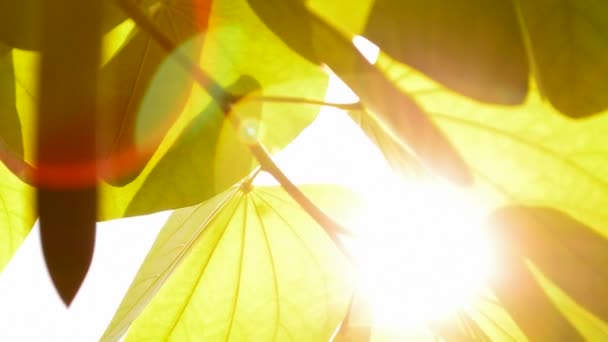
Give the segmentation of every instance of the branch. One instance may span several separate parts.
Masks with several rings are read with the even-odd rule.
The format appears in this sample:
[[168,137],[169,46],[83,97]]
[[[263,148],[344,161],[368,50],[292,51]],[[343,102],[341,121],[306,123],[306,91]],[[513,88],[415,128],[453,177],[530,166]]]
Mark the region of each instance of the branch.
[[[144,11],[130,0],[116,0],[117,4],[133,19],[135,23],[152,37],[167,53],[171,53],[184,68],[192,73],[194,79],[202,88],[206,90],[217,103],[224,113],[231,121],[235,128],[240,127],[240,120],[234,115],[230,115],[231,107],[241,98],[229,93],[214,79],[186,56],[180,53],[175,43],[164,33],[156,25]],[[352,260],[342,242],[336,235],[340,234],[351,235],[353,234],[331,218],[315,205],[280,169],[274,162],[269,154],[259,141],[247,143],[249,149],[260,165],[262,169],[272,175],[292,198],[323,228],[345,255]]]

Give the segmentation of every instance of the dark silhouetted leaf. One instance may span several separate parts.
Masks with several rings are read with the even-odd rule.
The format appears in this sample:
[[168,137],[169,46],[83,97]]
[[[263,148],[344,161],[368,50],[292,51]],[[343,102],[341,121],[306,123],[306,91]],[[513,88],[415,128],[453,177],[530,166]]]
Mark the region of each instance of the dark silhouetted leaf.
[[467,96],[483,101],[504,104],[517,104],[523,102],[527,94],[529,74],[526,54],[516,14],[510,0],[489,1],[485,0],[444,1],[439,0],[375,0],[371,10],[367,26],[362,34],[376,44],[384,51],[396,59],[416,68],[450,88]]
[[248,0],[249,4],[270,29],[274,32],[291,48],[314,63],[325,64],[343,80],[360,98],[363,105],[377,116],[379,121],[388,133],[394,135],[400,143],[409,145],[419,158],[434,171],[459,184],[469,184],[472,178],[465,163],[443,134],[412,99],[402,92],[377,69],[367,61],[349,40],[330,25],[308,10],[302,2],[293,0],[285,1]]
[[605,15],[608,11],[608,1],[580,0],[550,1],[551,0],[529,1],[513,0],[515,6],[519,13],[525,35],[529,42],[537,79],[543,93],[558,110],[571,117],[582,117],[602,111],[608,107],[608,62],[608,22]]
[[[309,341],[327,341],[345,315],[351,293],[352,269],[328,236],[280,187],[255,187],[247,190],[234,188],[203,204],[176,210],[160,233],[103,337],[102,341],[115,341],[130,326],[126,341],[155,340],[183,340],[212,341],[221,340],[282,341],[286,340]],[[344,218],[352,209],[353,193],[334,186],[303,186],[302,191],[336,219]]]
[[[76,294],[88,270],[92,258],[97,214],[97,181],[95,168],[89,168],[82,175],[74,165],[96,161],[96,132],[95,117],[97,93],[97,74],[101,53],[101,16],[102,0],[83,2],[79,0],[56,0],[43,6],[43,26],[39,108],[37,120],[36,165],[44,182],[38,184],[37,205],[40,218],[41,240],[48,271],[62,300],[69,305]],[[63,183],[47,177],[46,170],[54,167],[65,167],[68,181],[74,181],[79,183]],[[80,183],[82,177],[86,183]],[[66,16],[73,20],[66,21]]]
[[522,207],[514,206],[503,208],[494,214],[493,221],[499,230],[499,235],[504,243],[518,253],[530,259],[539,269],[545,275],[582,306],[604,320],[608,320],[608,300],[604,299],[608,289],[608,239],[566,214],[554,209],[538,207]]
[[505,252],[500,256],[495,268],[497,273],[491,278],[491,287],[501,303],[530,341],[583,341],[582,337],[566,318],[561,313],[547,295],[542,287],[538,284],[522,258],[509,252]]

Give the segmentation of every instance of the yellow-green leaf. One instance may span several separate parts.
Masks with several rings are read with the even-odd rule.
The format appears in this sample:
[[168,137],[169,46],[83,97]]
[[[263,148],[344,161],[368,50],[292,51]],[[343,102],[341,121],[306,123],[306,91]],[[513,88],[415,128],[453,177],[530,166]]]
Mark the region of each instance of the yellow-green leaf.
[[[289,49],[261,23],[244,0],[214,2],[209,20],[209,29],[204,35],[204,45],[199,65],[223,86],[227,87],[246,74],[253,78],[261,85],[261,91],[253,94],[255,98],[244,99],[248,104],[240,102],[239,106],[249,107],[263,105],[259,122],[250,122],[258,128],[257,137],[272,154],[284,147],[315,119],[319,107],[266,102],[261,96],[283,97],[287,96],[318,100],[322,100],[325,94],[328,76],[321,68],[307,61]],[[103,186],[102,218],[106,219],[170,208],[196,204],[226,189],[208,185],[213,184],[213,180],[205,178],[194,165],[211,169],[216,166],[204,161],[207,157],[203,151],[195,151],[194,146],[205,146],[208,151],[210,140],[200,128],[216,119],[218,108],[204,89],[195,86],[185,107],[176,122],[167,133],[155,153],[136,179],[121,188]],[[174,158],[176,164],[172,167],[188,177],[150,180],[146,178],[164,175],[154,170],[175,142],[191,139],[191,155],[183,158]],[[155,188],[153,196],[148,196],[144,201],[149,201],[150,207],[143,203],[137,209],[134,203],[126,214],[128,206],[138,200],[133,199],[145,183],[163,185],[159,188]],[[143,98],[150,98],[151,111],[138,114],[144,123],[156,116],[149,116],[154,110],[154,98],[151,93]],[[180,181],[180,186],[166,186],[170,181]],[[220,172],[230,174],[237,169],[227,168]],[[174,67],[168,68],[166,72],[170,77]],[[165,86],[159,77],[159,89]],[[220,156],[230,162],[230,155]],[[195,141],[193,137],[198,137],[201,141]],[[156,118],[151,122],[160,122]],[[206,183],[206,187],[199,186]]]
[[[141,314],[130,329],[127,340],[283,340],[321,341],[329,339],[346,313],[351,294],[351,280],[350,267],[328,235],[279,187],[254,188],[250,191],[233,189],[201,205],[177,210],[160,234],[104,336],[108,340],[115,340],[142,310]],[[313,200],[335,217],[345,217],[353,200],[353,193],[331,186],[307,186],[302,189]]]
[[32,204],[34,200],[34,193],[32,188],[24,183],[7,169],[4,165],[0,165],[0,272],[9,261],[29,232],[34,223],[36,217]]

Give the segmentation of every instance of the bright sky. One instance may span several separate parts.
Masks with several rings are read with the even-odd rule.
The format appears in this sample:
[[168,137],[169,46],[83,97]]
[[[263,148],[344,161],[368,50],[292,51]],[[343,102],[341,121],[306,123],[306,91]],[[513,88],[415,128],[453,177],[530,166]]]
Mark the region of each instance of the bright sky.
[[[446,185],[412,184],[396,185],[399,179],[393,175],[382,156],[346,114],[336,109],[324,108],[316,121],[289,146],[277,156],[276,160],[290,178],[297,183],[337,183],[355,188],[370,199],[369,209],[360,213],[359,224],[365,244],[354,242],[350,243],[361,264],[360,290],[372,303],[376,324],[383,326],[421,326],[428,319],[441,317],[468,300],[483,284],[483,277],[490,266],[480,232],[481,212],[469,198]],[[105,222],[98,225],[97,242],[93,263],[84,284],[69,310],[65,309],[54,289],[46,272],[40,248],[39,234],[37,226],[0,277],[0,341],[96,341],[105,329],[151,244],[169,213],[165,212],[152,215]],[[352,102],[358,99],[334,77],[327,98],[329,102]],[[272,182],[268,175],[260,174],[259,183]]]

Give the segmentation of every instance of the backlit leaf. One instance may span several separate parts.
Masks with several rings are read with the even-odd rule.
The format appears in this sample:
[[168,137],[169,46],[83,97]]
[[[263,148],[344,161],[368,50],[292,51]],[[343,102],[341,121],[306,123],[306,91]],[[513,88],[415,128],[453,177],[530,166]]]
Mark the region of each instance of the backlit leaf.
[[[100,98],[101,152],[106,157],[117,157],[123,154],[131,156],[128,165],[120,157],[112,167],[110,183],[124,184],[133,179],[141,170],[162,139],[167,129],[171,126],[183,109],[190,92],[193,82],[189,72],[143,29],[137,27],[126,43],[102,69],[100,76]],[[160,2],[144,1],[142,8],[147,9],[154,23],[161,31],[166,33],[174,44],[180,47],[179,52],[196,62],[199,58],[204,36],[196,34],[206,30],[211,1],[205,0],[173,0]],[[141,121],[152,127],[141,131]]]
[[[325,94],[328,76],[323,70],[307,61],[287,47],[261,23],[244,0],[214,2],[209,21],[209,28],[204,35],[204,42],[200,66],[222,85],[228,87],[244,75],[248,75],[260,84],[261,90],[246,100],[252,103],[238,105],[247,108],[263,105],[258,123],[250,121],[258,130],[257,137],[272,154],[283,148],[315,119],[319,106],[295,106],[266,102],[258,96],[284,97],[288,96],[322,100]],[[204,135],[213,125],[217,125],[218,109],[204,89],[195,86],[187,103],[175,124],[171,127],[153,156],[137,178],[122,188],[104,186],[102,209],[104,219],[196,204],[224,190],[213,185],[213,180],[205,178],[194,165],[211,169],[213,164],[202,165],[206,157],[203,151],[196,151],[193,145],[204,146],[206,152],[213,148],[207,144],[214,140]],[[161,178],[153,180],[147,178],[164,177],[165,173],[155,171],[159,162],[172,147],[175,142],[189,140],[193,143],[189,148],[192,154],[185,158],[166,157],[176,163],[170,167],[184,177],[171,176],[169,180]],[[150,111],[143,111],[138,115],[142,122],[163,122],[148,113],[156,112],[153,105],[157,99],[151,95],[146,95],[143,101],[153,107]],[[145,183],[155,195],[145,198],[137,194]],[[228,162],[240,160],[227,154],[220,156]],[[240,168],[227,168],[220,173],[229,175]],[[171,77],[174,67],[167,67],[165,72]],[[161,76],[158,80],[160,89],[164,86]],[[179,182],[179,186],[167,185],[171,181]],[[201,183],[211,186],[200,188]],[[211,171],[206,170],[203,174],[208,175]]]
[[[201,202],[224,190],[249,174],[254,165],[253,159],[246,145],[246,132],[237,132],[231,121],[213,101],[207,108],[192,121],[185,131],[169,150],[154,167],[129,205],[126,212],[127,215],[135,215],[164,209],[188,206]],[[249,119],[257,124],[261,115],[261,102],[244,102],[244,105],[235,105],[231,114],[237,117],[246,125]],[[254,79],[244,76],[226,90],[235,96],[244,95],[258,91],[260,86]],[[165,196],[160,197],[155,195],[164,192]],[[183,193],[192,193],[188,196],[182,196]],[[174,189],[166,193],[165,189]],[[170,193],[174,197],[167,197]]]
[[516,14],[510,0],[487,1],[483,0],[468,0],[455,2],[438,0],[375,0],[365,30],[362,34],[376,44],[385,52],[394,58],[419,70],[448,87],[467,96],[483,101],[505,104],[515,104],[523,102],[526,96],[529,76],[527,58]]
[[[201,205],[177,210],[161,232],[104,336],[104,340],[115,340],[128,327],[139,312],[143,311],[130,329],[126,340],[170,339],[211,340],[328,340],[344,316],[350,299],[350,268],[328,235],[279,187],[255,188],[250,191],[232,189]],[[302,189],[313,200],[335,217],[345,217],[353,200],[353,193],[329,186],[306,186]]]
[[34,192],[32,188],[24,183],[10,172],[4,165],[0,165],[0,272],[17,250],[29,232],[34,223],[36,216],[32,204],[34,200]]

